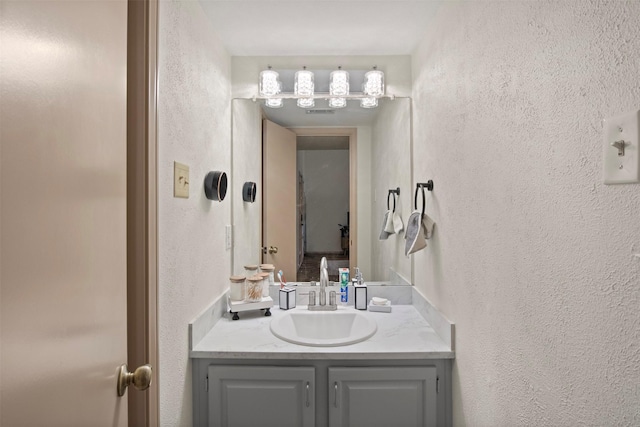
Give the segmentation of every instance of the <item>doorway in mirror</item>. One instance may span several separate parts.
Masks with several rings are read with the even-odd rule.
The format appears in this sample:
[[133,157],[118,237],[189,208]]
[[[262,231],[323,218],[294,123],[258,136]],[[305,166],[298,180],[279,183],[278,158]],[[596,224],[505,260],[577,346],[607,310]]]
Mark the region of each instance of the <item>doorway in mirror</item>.
[[319,260],[324,256],[329,262],[329,280],[338,281],[338,268],[349,268],[350,247],[349,249],[350,175],[349,136],[303,136],[297,135],[297,169],[298,175],[297,190],[297,246],[298,262],[297,281],[319,281]]
[[330,253],[306,253],[303,261],[298,270],[297,277],[299,282],[315,282],[319,281],[319,269],[321,257],[327,257],[329,280],[333,282],[339,282],[339,268],[349,268],[349,257],[342,252],[332,252]]

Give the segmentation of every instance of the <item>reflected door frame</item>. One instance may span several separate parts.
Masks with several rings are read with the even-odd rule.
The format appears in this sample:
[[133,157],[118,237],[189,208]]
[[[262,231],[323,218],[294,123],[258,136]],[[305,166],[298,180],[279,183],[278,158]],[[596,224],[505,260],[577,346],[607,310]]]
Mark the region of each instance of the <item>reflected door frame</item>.
[[289,127],[288,129],[295,133],[297,137],[304,136],[324,136],[349,137],[349,207],[350,211],[349,220],[349,268],[353,273],[357,265],[357,231],[358,227],[357,196],[357,128],[353,127],[337,128],[320,127],[312,128],[303,128]]

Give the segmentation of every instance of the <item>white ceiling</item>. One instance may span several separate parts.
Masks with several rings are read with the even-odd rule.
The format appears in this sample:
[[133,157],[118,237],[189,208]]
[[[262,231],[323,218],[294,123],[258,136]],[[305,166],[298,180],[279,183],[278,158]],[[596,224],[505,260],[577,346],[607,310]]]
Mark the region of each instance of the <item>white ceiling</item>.
[[343,55],[410,55],[424,35],[429,22],[442,1],[422,0],[292,0],[288,1],[274,0],[200,0],[220,39],[231,56]]

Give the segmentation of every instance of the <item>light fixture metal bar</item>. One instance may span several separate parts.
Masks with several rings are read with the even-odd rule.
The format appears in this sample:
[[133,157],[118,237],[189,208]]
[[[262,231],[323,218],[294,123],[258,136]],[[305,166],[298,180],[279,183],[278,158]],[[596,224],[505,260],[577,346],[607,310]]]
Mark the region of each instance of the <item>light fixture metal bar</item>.
[[373,98],[382,99],[386,98],[391,100],[395,99],[395,95],[390,95],[374,96],[366,95],[361,92],[353,92],[348,95],[332,95],[327,92],[323,93],[316,93],[312,96],[305,96],[297,95],[293,93],[280,93],[276,95],[268,96],[254,96],[252,100],[280,99],[297,99],[306,98],[321,99],[344,98],[348,100],[355,99]]

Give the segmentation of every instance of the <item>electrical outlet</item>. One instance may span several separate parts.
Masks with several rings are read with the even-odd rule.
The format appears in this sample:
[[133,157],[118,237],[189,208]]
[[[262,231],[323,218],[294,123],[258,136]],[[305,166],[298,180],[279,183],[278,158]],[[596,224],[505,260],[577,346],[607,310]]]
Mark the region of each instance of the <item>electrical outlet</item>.
[[231,249],[233,245],[232,226],[233,225],[226,225],[225,230],[226,228],[226,236],[225,234],[226,240],[225,238],[226,245],[226,249]]
[[189,166],[174,161],[174,197],[189,198]]
[[604,184],[623,184],[640,182],[640,163],[639,146],[640,132],[639,125],[640,111],[635,111],[610,118],[604,120],[603,138],[604,164]]

